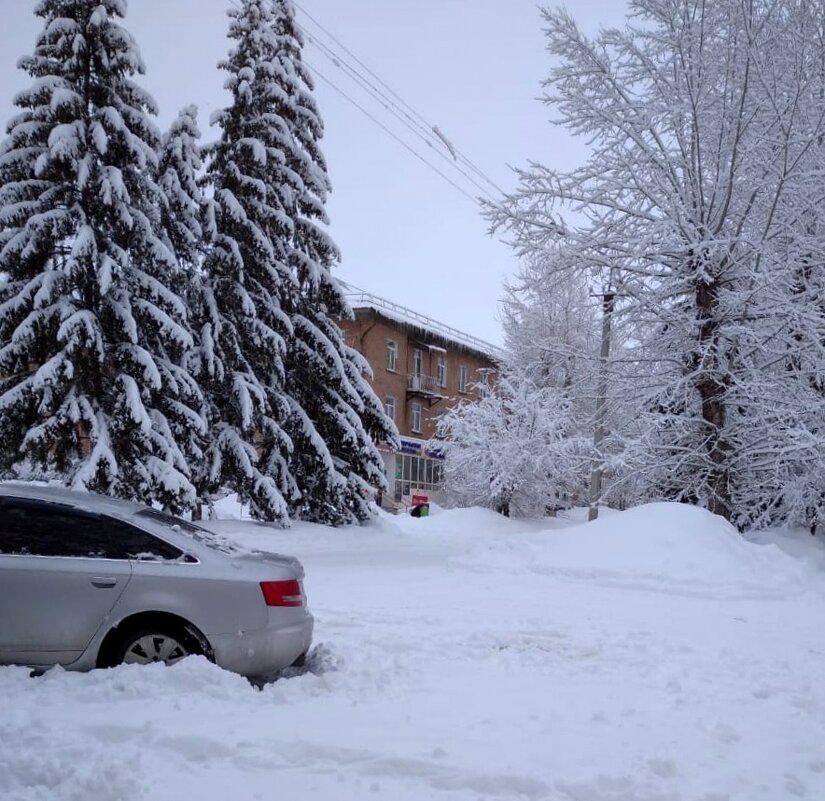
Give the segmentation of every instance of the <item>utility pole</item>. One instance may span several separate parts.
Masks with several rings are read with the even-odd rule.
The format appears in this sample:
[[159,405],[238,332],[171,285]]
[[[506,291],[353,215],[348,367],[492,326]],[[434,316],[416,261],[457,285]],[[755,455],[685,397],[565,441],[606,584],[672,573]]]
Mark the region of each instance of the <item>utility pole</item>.
[[593,462],[590,481],[588,521],[596,520],[598,516],[598,504],[602,491],[602,480],[603,468],[602,448],[606,433],[606,427],[608,364],[610,352],[611,328],[615,294],[612,290],[606,289],[603,294],[603,319],[598,382],[595,415],[595,423],[593,441]]

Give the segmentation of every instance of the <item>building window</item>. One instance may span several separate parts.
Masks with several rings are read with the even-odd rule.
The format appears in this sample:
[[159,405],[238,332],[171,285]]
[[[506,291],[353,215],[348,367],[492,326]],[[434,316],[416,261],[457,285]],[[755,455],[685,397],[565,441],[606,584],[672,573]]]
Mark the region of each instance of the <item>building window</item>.
[[443,460],[405,454],[397,457],[396,469],[395,498],[400,501],[404,496],[408,496],[421,491],[430,491],[438,489],[443,477]]
[[463,393],[467,393],[468,381],[468,369],[465,365],[461,365],[459,369],[459,392]]
[[394,372],[397,370],[397,363],[398,347],[396,342],[388,339],[387,344],[387,370]]
[[447,366],[445,357],[441,356],[438,358],[437,369],[437,376],[438,386],[443,388],[447,386]]
[[414,349],[413,366],[413,373],[416,377],[420,377],[422,375],[423,361],[423,352],[419,349]]
[[396,400],[394,396],[389,396],[385,398],[385,407],[386,415],[395,423],[396,407]]
[[435,412],[434,423],[434,428],[435,430],[434,437],[440,439],[444,438],[444,422],[449,410],[445,409],[440,409]]
[[411,430],[416,433],[420,433],[422,429],[422,404],[415,400],[411,405]]
[[490,394],[489,381],[489,371],[485,369],[479,371],[479,380],[477,384],[477,389],[479,398],[485,398]]

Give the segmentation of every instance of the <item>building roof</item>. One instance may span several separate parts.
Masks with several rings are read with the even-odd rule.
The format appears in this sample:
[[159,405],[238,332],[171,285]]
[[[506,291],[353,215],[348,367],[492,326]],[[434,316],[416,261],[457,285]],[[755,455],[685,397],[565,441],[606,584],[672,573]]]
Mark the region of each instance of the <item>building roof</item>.
[[406,307],[340,281],[350,306],[354,312],[361,310],[370,310],[391,321],[421,332],[425,335],[445,341],[466,349],[474,351],[495,361],[499,361],[505,356],[502,349],[486,341],[466,333]]

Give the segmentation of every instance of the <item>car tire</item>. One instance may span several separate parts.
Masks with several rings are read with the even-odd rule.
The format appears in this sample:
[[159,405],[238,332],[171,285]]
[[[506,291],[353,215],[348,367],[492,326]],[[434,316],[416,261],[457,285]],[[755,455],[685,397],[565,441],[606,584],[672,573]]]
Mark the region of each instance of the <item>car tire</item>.
[[174,664],[191,655],[206,655],[205,645],[197,635],[187,627],[162,622],[155,625],[146,625],[130,631],[121,638],[114,649],[112,661],[112,665],[129,664],[148,664],[162,662],[168,665]]

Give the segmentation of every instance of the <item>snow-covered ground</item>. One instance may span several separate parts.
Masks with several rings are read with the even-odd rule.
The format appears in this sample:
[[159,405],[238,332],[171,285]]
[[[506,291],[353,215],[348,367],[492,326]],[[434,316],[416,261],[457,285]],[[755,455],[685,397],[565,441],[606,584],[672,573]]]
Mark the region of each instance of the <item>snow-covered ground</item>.
[[607,516],[588,526],[564,519],[537,524],[508,520],[483,510],[440,511],[425,519],[387,517],[360,529],[333,530],[301,524],[286,532],[237,520],[212,524],[247,545],[295,553],[304,561],[317,641],[307,672],[256,688],[196,657],[173,668],[129,666],[82,675],[57,670],[32,680],[24,668],[0,668],[0,797],[5,801],[75,801],[296,799],[342,801],[378,798],[393,801],[508,799],[575,801],[776,801],[825,798],[825,552],[819,540],[788,531],[761,536],[751,545],[704,511],[662,504]]

